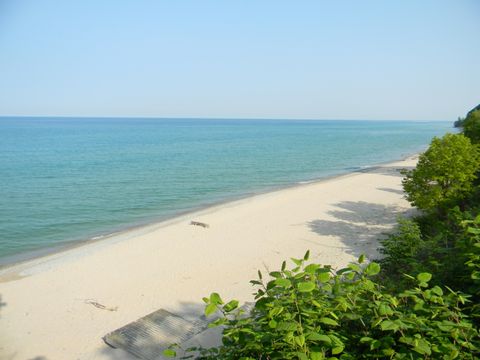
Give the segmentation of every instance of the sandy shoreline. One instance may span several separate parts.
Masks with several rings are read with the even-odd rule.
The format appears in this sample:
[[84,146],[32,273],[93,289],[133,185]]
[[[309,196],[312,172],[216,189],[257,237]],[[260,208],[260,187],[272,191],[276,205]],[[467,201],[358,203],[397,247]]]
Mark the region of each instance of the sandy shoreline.
[[269,193],[276,192],[298,187],[320,183],[347,176],[360,172],[368,172],[373,171],[379,167],[416,157],[417,153],[402,157],[394,161],[388,161],[369,166],[355,167],[347,169],[343,172],[309,180],[300,181],[286,185],[275,186],[269,189],[256,192],[252,192],[230,198],[216,202],[208,203],[164,217],[147,221],[141,221],[137,224],[112,229],[108,232],[102,233],[89,238],[83,238],[67,241],[66,243],[54,245],[52,247],[33,250],[22,253],[0,258],[0,282],[2,282],[2,275],[6,269],[10,273],[11,268],[21,266],[24,264],[31,264],[37,260],[43,260],[52,256],[85,246],[89,246],[100,241],[107,241],[112,238],[116,238],[133,231],[140,233],[154,229],[158,226],[164,226],[172,221],[177,221],[185,217],[189,217],[196,214],[229,204]]
[[[377,238],[395,223],[396,216],[410,207],[403,198],[399,168],[415,166],[415,156],[405,160],[386,164],[366,170],[254,196],[214,206],[159,223],[132,229],[98,241],[8,267],[0,271],[0,294],[3,305],[0,309],[0,359],[29,359],[42,356],[47,359],[129,359],[122,351],[108,348],[101,339],[103,335],[160,308],[186,316],[199,312],[202,308],[201,298],[213,291],[218,291],[225,299],[236,298],[242,301],[250,300],[252,289],[248,281],[256,276],[257,269],[276,269],[283,259],[302,255],[309,248],[314,261],[341,267],[364,252],[371,258],[376,256]],[[86,303],[88,298],[110,307],[118,307],[117,311],[105,311]],[[189,225],[191,220],[200,221],[211,225],[207,229]]]

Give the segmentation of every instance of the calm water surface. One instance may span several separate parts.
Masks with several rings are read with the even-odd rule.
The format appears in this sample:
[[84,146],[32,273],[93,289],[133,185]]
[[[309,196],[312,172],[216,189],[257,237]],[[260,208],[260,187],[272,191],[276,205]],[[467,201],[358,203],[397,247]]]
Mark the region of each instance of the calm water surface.
[[15,118],[0,118],[0,261],[38,249],[47,249],[74,241],[84,240],[132,226],[166,218],[184,211],[252,193],[265,191],[295,183],[347,172],[366,166],[397,159],[425,148],[432,138],[453,130],[450,122],[352,121],[213,120],[178,119]]

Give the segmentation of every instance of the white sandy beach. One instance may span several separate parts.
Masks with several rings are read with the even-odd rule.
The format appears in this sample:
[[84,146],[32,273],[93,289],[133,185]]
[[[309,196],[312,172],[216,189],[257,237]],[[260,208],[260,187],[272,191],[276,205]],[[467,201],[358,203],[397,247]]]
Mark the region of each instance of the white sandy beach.
[[[415,166],[416,157],[383,165],[374,169],[268,193],[221,205],[173,219],[169,221],[130,231],[96,242],[13,266],[0,271],[0,293],[2,305],[0,309],[0,358],[13,360],[36,359],[60,360],[69,359],[128,359],[132,357],[120,350],[109,348],[101,339],[105,334],[160,308],[185,316],[200,311],[203,307],[201,299],[216,290],[225,300],[236,298],[243,302],[251,300],[252,288],[248,281],[256,277],[257,270],[278,269],[284,259],[301,256],[310,248],[313,261],[341,267],[364,253],[371,259],[377,257],[378,237],[393,226],[398,215],[410,208],[403,196],[398,169]],[[88,298],[117,311],[110,311],[92,306]],[[191,220],[207,223],[209,228],[189,225]]]

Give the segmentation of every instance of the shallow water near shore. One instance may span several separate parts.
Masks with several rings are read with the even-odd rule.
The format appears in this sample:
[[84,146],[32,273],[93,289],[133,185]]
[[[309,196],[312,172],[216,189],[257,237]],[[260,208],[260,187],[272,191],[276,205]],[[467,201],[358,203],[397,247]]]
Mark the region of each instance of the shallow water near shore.
[[115,231],[171,217],[176,214],[226,200],[325,177],[350,172],[360,168],[401,158],[424,149],[432,138],[453,130],[449,122],[352,121],[215,120],[209,119],[133,119],[95,118],[0,118],[0,222],[0,262],[34,251],[44,251],[77,241],[100,237]]

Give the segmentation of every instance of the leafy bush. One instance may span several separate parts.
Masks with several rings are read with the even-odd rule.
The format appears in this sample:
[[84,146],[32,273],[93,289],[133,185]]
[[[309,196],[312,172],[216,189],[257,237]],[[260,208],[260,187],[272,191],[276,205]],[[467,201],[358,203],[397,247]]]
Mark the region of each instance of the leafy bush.
[[463,224],[469,240],[465,244],[465,251],[468,259],[466,263],[465,263],[468,268],[471,282],[468,290],[473,296],[473,304],[471,308],[471,312],[477,322],[480,323],[480,214],[473,220],[465,221]]
[[480,215],[473,220],[464,222],[466,229],[467,233],[471,235],[472,242],[470,244],[469,251],[468,255],[469,259],[466,264],[471,270],[470,278],[471,278],[477,286],[474,290],[476,294],[480,295]]
[[335,272],[331,267],[304,263],[308,258],[308,251],[303,259],[292,259],[295,264],[293,269],[287,270],[284,262],[280,271],[270,272],[270,280],[264,281],[260,272],[259,279],[251,282],[258,287],[255,306],[248,316],[239,311],[237,301],[231,301],[225,304],[219,295],[214,293],[209,298],[205,298],[207,315],[219,310],[223,315],[211,326],[224,326],[222,347],[211,349],[200,349],[200,359],[299,359],[303,360],[336,359],[431,359],[435,358],[450,359],[474,359],[478,353],[478,332],[460,309],[460,305],[468,301],[467,297],[448,289],[444,290],[438,286],[430,287],[428,283],[432,276],[428,273],[421,273],[411,280],[417,284],[395,297],[387,292],[373,280],[380,271],[380,266],[376,263],[361,265],[365,257],[360,257],[359,261]]
[[380,261],[384,273],[388,273],[388,282],[392,282],[394,276],[397,281],[393,281],[393,286],[398,286],[398,282],[404,279],[403,274],[408,273],[410,274],[419,272],[419,263],[418,259],[420,251],[425,248],[425,242],[422,238],[421,229],[417,222],[411,219],[399,218],[396,231],[380,242],[382,246],[378,251],[385,256]]
[[446,134],[442,139],[434,137],[428,150],[419,157],[418,163],[415,169],[404,172],[403,186],[409,201],[419,209],[431,211],[444,210],[456,204],[473,191],[473,183],[476,178],[476,174],[480,167],[480,156],[479,149],[476,145],[472,145],[468,138],[460,134]]
[[399,224],[396,230],[385,239],[381,241],[382,246],[378,251],[385,256],[379,260],[382,266],[382,284],[395,294],[412,284],[402,275],[406,273],[413,275],[423,272],[429,272],[435,275],[432,284],[448,286],[456,290],[467,292],[469,291],[470,276],[465,264],[468,259],[467,253],[470,252],[471,238],[465,231],[463,223],[473,218],[469,212],[463,212],[457,207],[449,209],[444,219],[434,214],[423,215],[412,219],[399,219]]

